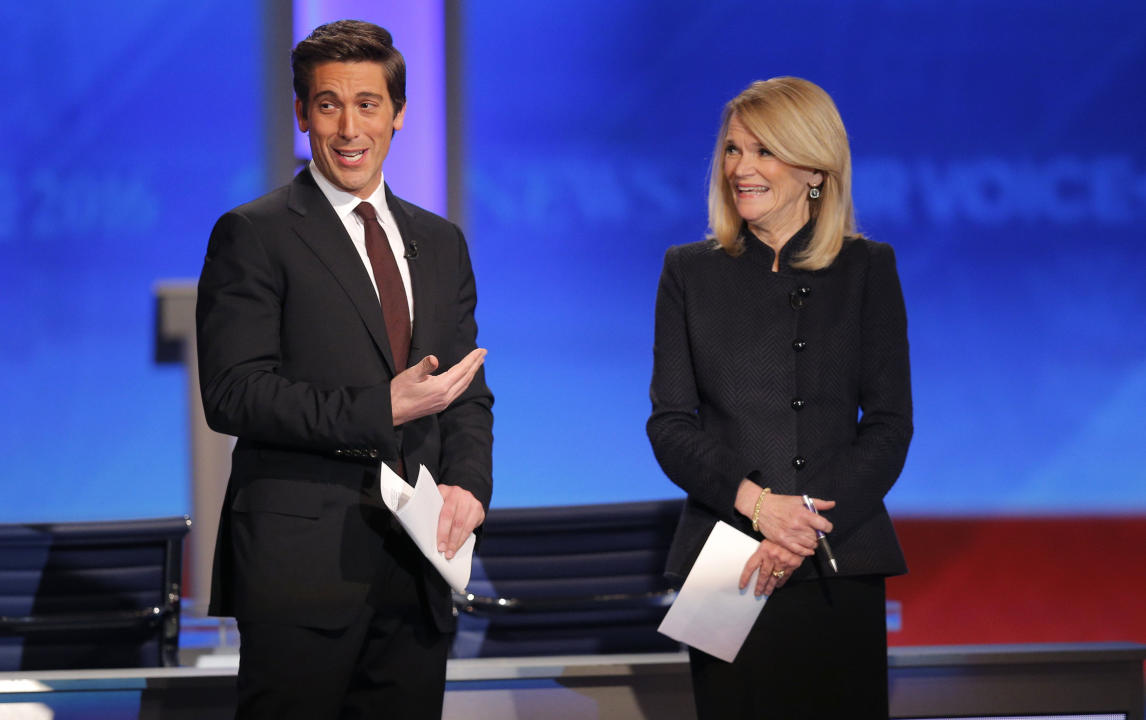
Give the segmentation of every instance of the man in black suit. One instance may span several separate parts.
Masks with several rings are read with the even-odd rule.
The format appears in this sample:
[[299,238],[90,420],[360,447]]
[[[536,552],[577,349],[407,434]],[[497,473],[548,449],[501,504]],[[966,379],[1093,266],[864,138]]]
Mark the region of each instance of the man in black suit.
[[298,125],[309,136],[313,160],[290,184],[223,215],[212,232],[199,285],[197,324],[202,397],[210,427],[237,437],[216,550],[210,613],[237,617],[241,640],[238,718],[441,717],[446,657],[453,624],[449,587],[403,533],[381,500],[379,462],[414,480],[419,464],[431,470],[444,500],[438,531],[439,549],[449,558],[484,519],[491,495],[492,396],[483,379],[484,350],[476,347],[475,285],[466,243],[457,226],[392,195],[381,170],[393,135],[404,123],[405,66],[387,31],[370,23],[342,21],[319,27],[291,53]]

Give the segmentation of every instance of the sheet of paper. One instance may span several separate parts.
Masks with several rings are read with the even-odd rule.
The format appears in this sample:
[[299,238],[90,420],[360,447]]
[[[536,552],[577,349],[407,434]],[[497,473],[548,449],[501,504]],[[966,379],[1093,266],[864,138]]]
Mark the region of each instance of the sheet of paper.
[[437,551],[437,529],[439,516],[444,502],[436,484],[428,470],[423,466],[419,465],[416,485],[412,487],[383,463],[380,472],[381,494],[385,503],[417,546],[446,580],[453,589],[463,594],[470,578],[475,536],[472,532],[452,558],[447,560],[444,554]]
[[732,662],[766,602],[767,596],[754,597],[755,574],[743,591],[738,588],[740,574],[748,559],[758,546],[758,541],[723,522],[718,522],[711,532],[677,596],[658,629],[663,634],[728,662]]

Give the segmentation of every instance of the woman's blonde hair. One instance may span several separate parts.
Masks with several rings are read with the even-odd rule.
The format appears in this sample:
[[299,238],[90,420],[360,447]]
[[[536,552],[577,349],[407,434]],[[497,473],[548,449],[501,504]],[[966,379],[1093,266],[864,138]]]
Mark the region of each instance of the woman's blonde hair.
[[742,221],[736,209],[734,197],[724,174],[724,157],[730,121],[734,115],[755,138],[777,158],[789,165],[816,170],[823,175],[820,198],[809,200],[811,218],[815,221],[814,233],[808,245],[793,261],[793,267],[809,270],[823,269],[833,262],[842,245],[845,235],[857,235],[851,191],[851,163],[846,131],[836,106],[828,94],[814,83],[795,77],[778,77],[753,83],[725,105],[710,172],[708,199],[710,228],[714,237],[728,254],[739,255],[744,249],[739,233]]

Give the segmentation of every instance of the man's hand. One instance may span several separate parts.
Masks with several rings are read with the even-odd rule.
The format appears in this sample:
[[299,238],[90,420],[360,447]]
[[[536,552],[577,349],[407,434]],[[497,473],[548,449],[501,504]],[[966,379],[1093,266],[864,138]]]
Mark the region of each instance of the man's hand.
[[438,551],[445,554],[446,559],[452,559],[457,551],[473,531],[477,527],[484,521],[485,513],[481,503],[469,491],[457,486],[439,484],[438,488],[443,498],[443,505],[439,518],[437,533]]
[[403,371],[394,377],[390,384],[392,418],[395,426],[442,411],[468,388],[487,353],[486,349],[478,348],[472,351],[454,366],[439,375],[433,375],[439,364],[438,359],[432,355],[426,357],[417,364]]

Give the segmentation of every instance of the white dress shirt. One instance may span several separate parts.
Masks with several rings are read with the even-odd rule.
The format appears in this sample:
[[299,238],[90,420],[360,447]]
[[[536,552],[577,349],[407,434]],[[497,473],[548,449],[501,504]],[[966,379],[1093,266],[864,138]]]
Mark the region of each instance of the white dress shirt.
[[339,189],[323,176],[312,160],[309,165],[310,172],[347,231],[378,294],[377,284],[366,248],[363,219],[353,211],[362,202],[370,202],[376,212],[378,220],[385,233],[394,256],[401,276],[407,300],[412,329],[414,307],[409,264],[405,256],[405,247],[399,230],[386,202],[384,174],[374,193],[366,200]]

